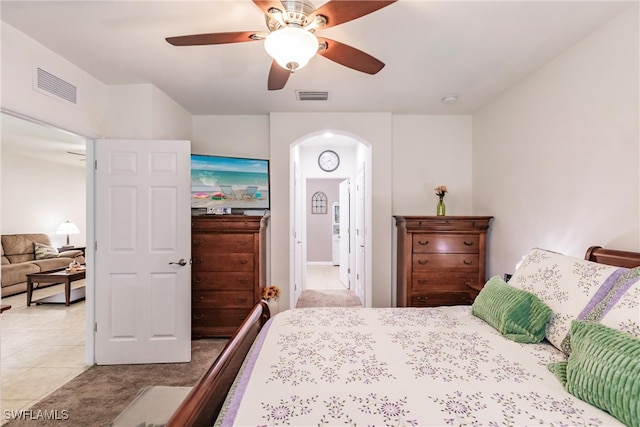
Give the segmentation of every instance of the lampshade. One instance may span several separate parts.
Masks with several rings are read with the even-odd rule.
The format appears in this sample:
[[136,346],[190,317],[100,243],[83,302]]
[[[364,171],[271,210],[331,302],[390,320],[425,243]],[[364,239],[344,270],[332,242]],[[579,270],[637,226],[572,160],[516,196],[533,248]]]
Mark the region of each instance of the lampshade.
[[265,41],[265,48],[267,52],[281,67],[294,71],[305,66],[308,62],[318,51],[318,41],[315,35],[311,32],[298,27],[291,26],[276,30],[268,35]]
[[68,220],[59,225],[59,226],[56,231],[56,234],[61,235],[65,235],[65,233],[67,237],[66,240],[66,244],[68,247],[69,243],[69,235],[74,234],[79,234],[80,232],[79,228],[73,223]]

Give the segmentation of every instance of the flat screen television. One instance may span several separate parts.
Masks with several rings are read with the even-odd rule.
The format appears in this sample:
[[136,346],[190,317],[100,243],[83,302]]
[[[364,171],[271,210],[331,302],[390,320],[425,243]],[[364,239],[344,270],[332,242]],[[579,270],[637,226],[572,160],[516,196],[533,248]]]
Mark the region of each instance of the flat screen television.
[[265,159],[260,159],[191,154],[191,208],[211,213],[230,213],[230,209],[247,210],[265,210],[270,208],[270,198],[269,161]]

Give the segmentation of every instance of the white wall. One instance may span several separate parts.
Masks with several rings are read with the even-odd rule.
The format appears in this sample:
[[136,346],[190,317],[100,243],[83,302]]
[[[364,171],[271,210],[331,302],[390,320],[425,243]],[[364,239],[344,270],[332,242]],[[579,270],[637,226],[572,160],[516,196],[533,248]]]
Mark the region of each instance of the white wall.
[[271,246],[272,266],[271,277],[272,283],[280,286],[284,294],[281,303],[281,309],[289,309],[289,284],[293,282],[290,269],[291,215],[290,197],[291,177],[289,164],[290,147],[313,134],[319,134],[326,130],[330,130],[337,134],[344,134],[371,146],[372,157],[371,161],[374,172],[371,176],[371,186],[370,191],[372,211],[372,229],[366,231],[373,249],[368,252],[367,265],[372,268],[372,305],[376,307],[390,306],[391,302],[391,164],[392,123],[391,115],[387,113],[328,113],[324,114],[290,113],[272,113],[270,117],[270,154],[272,174]]
[[1,234],[34,233],[48,234],[54,246],[66,244],[66,235],[55,235],[56,229],[62,222],[69,220],[78,226],[81,234],[70,236],[70,244],[77,246],[86,246],[85,180],[85,168],[62,165],[62,164],[38,160],[6,152],[2,154],[1,198],[2,214]]
[[473,213],[495,216],[489,235],[488,274],[512,272],[516,263],[533,247],[542,247],[583,258],[587,246],[595,245],[636,251],[640,249],[639,140],[639,18],[637,4],[574,46],[473,115]]
[[[332,259],[333,220],[332,209],[333,203],[339,203],[339,185],[342,179],[307,179],[306,184],[306,198],[304,202],[306,206],[306,220],[307,262],[326,263],[331,263]],[[311,200],[315,192],[322,191],[327,197],[326,214],[313,214]]]
[[393,215],[435,215],[438,198],[435,194],[434,188],[439,185],[447,185],[449,192],[445,198],[446,215],[472,215],[471,197],[472,191],[472,167],[471,162],[472,140],[472,119],[470,115],[446,116],[393,115]]
[[211,154],[235,157],[245,157],[269,159],[269,116],[192,116],[192,152],[198,154]]
[[136,139],[167,139],[190,140],[192,135],[191,115],[183,108],[161,91],[151,84],[141,84],[137,85],[117,85],[109,87],[109,108],[105,135],[109,138]]
[[[107,112],[107,86],[45,47],[3,22],[0,22],[2,31],[1,38],[2,59],[1,64],[2,76],[2,109],[36,119],[84,136],[95,137],[103,135],[102,128]],[[52,95],[44,94],[33,89],[34,67],[39,67],[78,87],[77,105],[73,105]]]

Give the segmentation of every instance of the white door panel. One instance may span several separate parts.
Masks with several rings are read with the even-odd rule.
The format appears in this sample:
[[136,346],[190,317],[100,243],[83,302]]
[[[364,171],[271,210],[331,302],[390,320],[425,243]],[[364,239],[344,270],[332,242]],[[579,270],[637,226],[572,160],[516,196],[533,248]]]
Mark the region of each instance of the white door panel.
[[97,364],[186,362],[190,360],[190,243],[190,141],[145,141],[99,140],[96,144],[96,280],[95,306],[96,313],[95,352]]
[[350,206],[350,180],[341,181],[339,185],[339,198],[340,210],[339,227],[340,263],[339,272],[340,280],[347,289],[351,289],[351,285],[349,277],[351,254],[350,220],[351,215]]

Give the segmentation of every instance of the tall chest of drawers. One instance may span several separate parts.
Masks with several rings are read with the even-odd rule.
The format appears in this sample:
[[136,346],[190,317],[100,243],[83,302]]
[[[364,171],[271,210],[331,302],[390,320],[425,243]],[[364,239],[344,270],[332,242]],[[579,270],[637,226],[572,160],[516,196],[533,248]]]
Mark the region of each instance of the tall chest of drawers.
[[479,291],[485,283],[486,243],[491,216],[395,216],[397,231],[397,307],[412,307],[471,304]]
[[231,215],[219,215],[215,216],[192,216],[192,338],[231,336],[261,297],[261,289],[265,286],[266,276],[266,230],[269,216]]

